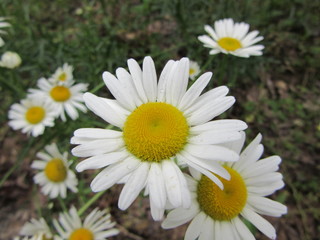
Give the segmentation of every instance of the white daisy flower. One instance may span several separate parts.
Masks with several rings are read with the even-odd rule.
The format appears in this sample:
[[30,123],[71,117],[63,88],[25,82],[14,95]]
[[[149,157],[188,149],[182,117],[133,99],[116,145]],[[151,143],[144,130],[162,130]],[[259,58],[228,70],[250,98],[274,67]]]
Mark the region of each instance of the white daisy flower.
[[210,172],[215,173],[225,178],[230,178],[228,172],[214,161],[220,160],[229,161],[238,161],[238,154],[228,148],[216,145],[221,143],[241,138],[239,131],[244,129],[248,126],[243,122],[238,120],[211,120],[231,107],[235,101],[234,97],[226,96],[228,88],[224,86],[213,89],[200,96],[210,79],[213,73],[205,73],[187,90],[189,75],[189,61],[186,57],[178,61],[169,61],[163,69],[158,83],[154,63],[151,57],[146,57],[143,62],[143,70],[133,58],[128,60],[129,73],[123,68],[118,68],[116,72],[117,78],[109,72],[103,72],[104,82],[114,96],[115,100],[98,97],[90,93],[84,93],[84,99],[87,107],[107,122],[119,128],[119,131],[106,129],[86,128],[76,130],[71,140],[71,144],[81,144],[72,150],[73,155],[80,157],[90,157],[77,165],[76,169],[80,172],[87,169],[93,169],[106,168],[99,173],[91,183],[91,187],[94,192],[102,191],[109,188],[116,183],[122,182],[126,183],[120,195],[118,205],[120,209],[124,210],[128,208],[144,187],[150,196],[151,214],[155,220],[159,220],[163,217],[164,207],[167,200],[175,207],[181,206],[188,207],[191,203],[186,181],[176,162],[194,167],[212,179],[222,188],[222,182]]
[[28,238],[26,239],[34,240],[53,239],[53,234],[52,234],[50,229],[46,222],[43,218],[38,219],[40,220],[35,219],[31,219],[30,222],[25,223],[20,232],[20,235],[24,236],[28,236]]
[[70,118],[74,120],[78,118],[79,114],[77,110],[78,109],[83,112],[87,111],[86,107],[82,104],[83,100],[83,92],[87,90],[88,84],[81,83],[77,84],[73,84],[73,82],[67,82],[63,85],[54,84],[50,82],[44,78],[38,80],[37,87],[38,85],[39,89],[30,89],[29,91],[31,96],[37,95],[45,98],[48,102],[52,103],[54,107],[56,112],[60,117],[63,121],[66,121],[65,111]]
[[42,170],[34,176],[34,180],[37,184],[41,185],[41,190],[43,193],[51,198],[56,198],[60,196],[65,199],[67,188],[68,188],[73,192],[78,192],[77,187],[78,181],[73,171],[70,170],[69,167],[71,163],[67,160],[68,156],[67,151],[62,154],[58,151],[57,144],[53,143],[45,147],[45,152],[41,152],[37,153],[38,160],[33,161],[31,167],[35,169]]
[[200,68],[198,63],[194,61],[190,61],[189,72],[189,76],[191,80],[193,80],[198,76],[200,72]]
[[225,19],[219,20],[214,23],[214,30],[210,25],[205,25],[204,30],[210,35],[202,35],[197,38],[203,43],[205,47],[212,48],[210,52],[211,55],[217,54],[221,52],[225,54],[231,54],[240,57],[258,56],[262,55],[263,45],[253,45],[255,44],[264,38],[261,36],[257,37],[259,33],[258,31],[253,31],[248,33],[249,28],[249,24],[242,22],[238,23],[234,23],[233,19]]
[[64,63],[62,67],[57,68],[57,69],[50,79],[48,80],[52,83],[56,84],[56,83],[60,84],[64,84],[68,82],[72,82],[73,80],[73,66],[69,65],[68,63]]
[[8,51],[4,53],[3,53],[0,60],[0,67],[9,68],[9,69],[13,69],[19,66],[21,66],[20,65],[22,61],[20,56],[15,52]]
[[[192,193],[192,205],[188,210],[180,208],[172,210],[162,224],[165,229],[177,227],[191,220],[192,220],[186,232],[184,239],[192,240],[197,239],[209,239],[218,240],[222,239],[235,240],[241,239],[250,240],[256,239],[242,221],[242,217],[246,219],[268,237],[272,239],[276,239],[276,232],[273,226],[258,214],[260,214],[277,217],[287,213],[287,208],[282,204],[265,197],[273,193],[284,186],[282,179],[282,175],[277,171],[281,160],[279,156],[273,156],[259,160],[263,152],[263,146],[260,142],[262,137],[260,133],[240,155],[239,161],[232,163],[226,163],[224,167],[232,177],[229,181],[218,177],[224,183],[224,190],[219,189],[210,179],[196,171],[191,171],[193,178],[189,177],[187,182]],[[244,142],[245,136],[243,133],[243,139],[234,142],[231,146],[234,151],[240,152]]]
[[15,130],[22,129],[23,133],[31,134],[32,136],[36,137],[43,134],[45,127],[50,127],[54,126],[54,119],[56,114],[55,113],[52,105],[46,102],[41,98],[35,96],[35,97],[25,99],[21,100],[20,104],[17,103],[12,105],[8,113],[8,116],[10,120],[8,124]]
[[59,235],[58,239],[79,240],[102,240],[118,234],[120,230],[113,228],[116,224],[110,220],[111,215],[107,214],[107,210],[100,211],[102,210],[95,209],[87,216],[83,222],[81,220],[75,208],[71,207],[68,214],[67,212],[59,214],[59,222],[56,220],[52,221]]

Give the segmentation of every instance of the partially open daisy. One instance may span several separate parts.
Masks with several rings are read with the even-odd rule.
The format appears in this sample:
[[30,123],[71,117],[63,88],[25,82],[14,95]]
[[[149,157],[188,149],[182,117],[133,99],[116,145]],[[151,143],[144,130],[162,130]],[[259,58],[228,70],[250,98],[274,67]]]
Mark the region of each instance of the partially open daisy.
[[40,220],[35,219],[31,219],[30,222],[25,223],[20,232],[20,235],[24,236],[28,236],[30,240],[36,240],[53,239],[53,234],[52,234],[50,229],[46,222],[43,218],[38,219]]
[[190,61],[189,72],[189,76],[191,80],[193,80],[198,76],[200,72],[200,68],[198,63],[194,61]]
[[210,25],[205,25],[205,31],[210,35],[202,35],[197,38],[203,43],[205,47],[212,48],[210,52],[211,55],[220,53],[221,52],[225,54],[231,54],[240,57],[258,56],[262,55],[263,45],[253,45],[255,44],[264,38],[261,36],[257,37],[259,33],[258,31],[253,31],[248,33],[249,28],[249,24],[242,22],[238,23],[234,23],[233,19],[225,19],[219,20],[214,23],[214,30]]
[[[6,34],[6,31],[2,30],[2,28],[10,27],[12,25],[10,24],[7,22],[6,23],[6,18],[4,17],[0,17],[0,34]],[[0,36],[0,47],[4,45],[4,42],[2,38]]]
[[144,187],[149,194],[152,217],[156,220],[161,220],[167,198],[174,207],[182,206],[188,207],[190,203],[190,197],[185,178],[175,161],[194,167],[212,179],[222,188],[222,182],[214,175],[210,171],[226,178],[230,177],[227,171],[214,161],[220,160],[225,161],[238,161],[238,153],[216,144],[238,139],[242,135],[238,132],[248,127],[244,122],[237,120],[225,120],[209,121],[231,107],[235,101],[234,97],[226,96],[228,88],[224,86],[213,89],[199,96],[208,83],[211,77],[212,73],[205,73],[187,90],[189,75],[189,61],[186,57],[178,61],[169,61],[163,69],[158,83],[154,63],[151,57],[145,57],[142,71],[136,60],[128,59],[129,72],[122,68],[118,68],[116,72],[117,78],[108,72],[103,73],[104,82],[116,99],[114,100],[98,97],[90,93],[84,93],[84,99],[87,107],[106,121],[120,129],[119,131],[106,129],[84,128],[75,131],[71,143],[80,145],[71,150],[75,156],[88,158],[77,165],[77,171],[107,167],[97,175],[91,184],[92,190],[96,192],[104,190],[124,179],[126,183],[120,195],[119,202],[119,208],[123,210],[129,207]]
[[[281,160],[279,156],[273,156],[259,160],[263,152],[263,145],[260,144],[261,138],[261,134],[259,134],[240,155],[239,161],[232,163],[226,163],[223,167],[231,176],[230,181],[217,176],[224,183],[224,190],[219,189],[210,179],[196,171],[191,171],[193,178],[188,177],[188,183],[189,187],[192,192],[192,205],[188,210],[180,208],[172,210],[162,224],[162,228],[173,228],[181,225],[193,219],[186,232],[185,239],[191,240],[198,239],[211,239],[218,240],[222,239],[235,240],[239,239],[252,240],[256,238],[253,235],[241,220],[243,217],[249,221],[263,233],[271,239],[276,239],[276,233],[274,227],[267,221],[258,214],[279,217],[287,212],[287,208],[282,204],[265,197],[273,193],[284,186],[281,174],[277,172]],[[244,142],[245,135],[243,133],[243,138],[230,145],[234,151],[240,152]]]
[[77,192],[77,185],[78,181],[73,171],[69,169],[70,163],[67,158],[69,153],[65,152],[62,155],[59,151],[56,144],[52,143],[53,144],[45,146],[45,152],[41,152],[37,153],[38,160],[33,161],[31,167],[35,169],[42,170],[34,176],[34,182],[42,186],[41,190],[43,193],[51,198],[55,198],[59,196],[65,199],[66,195],[67,188],[74,192]]
[[42,98],[35,96],[22,100],[21,100],[20,104],[16,103],[11,106],[9,111],[8,116],[10,120],[8,124],[15,130],[22,129],[23,133],[31,134],[32,136],[36,137],[43,134],[45,127],[50,127],[54,126],[54,119],[56,115],[53,106],[49,103],[45,102]]
[[105,210],[101,211],[102,210],[95,209],[87,216],[83,222],[81,220],[79,216],[75,207],[71,207],[69,212],[61,213],[59,216],[59,222],[55,219],[53,223],[56,229],[59,234],[59,239],[78,240],[102,240],[118,234],[119,232],[115,227],[114,229],[115,223],[110,220],[111,215]]
[[46,78],[42,78],[38,80],[37,87],[38,85],[39,89],[30,89],[29,91],[31,96],[40,96],[44,98],[49,102],[52,103],[55,109],[56,113],[60,116],[63,121],[66,121],[65,111],[72,120],[78,119],[79,115],[77,109],[83,111],[81,112],[86,112],[86,107],[82,104],[83,100],[83,92],[87,90],[87,84],[81,83],[77,84],[73,84],[73,82],[66,82],[63,86],[56,83],[52,83],[45,79]]
[[52,76],[52,77],[48,79],[50,82],[55,84],[57,83],[60,85],[65,84],[68,82],[69,82],[73,81],[73,67],[67,63],[64,63],[62,67],[57,68],[55,72]]

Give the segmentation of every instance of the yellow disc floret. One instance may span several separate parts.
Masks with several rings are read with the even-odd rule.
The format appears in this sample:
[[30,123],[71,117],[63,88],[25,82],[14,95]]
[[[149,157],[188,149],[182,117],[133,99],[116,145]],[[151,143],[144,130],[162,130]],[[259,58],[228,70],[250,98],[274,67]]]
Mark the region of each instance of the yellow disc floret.
[[61,182],[65,180],[67,176],[67,171],[66,167],[64,163],[61,159],[57,158],[54,158],[48,162],[44,170],[44,172],[46,176],[50,181],[55,182]]
[[186,144],[189,131],[189,127],[186,120],[181,111],[169,104],[158,102],[148,102],[150,103],[143,104],[133,111],[126,120],[123,131],[124,140],[128,151],[137,157],[142,161],[156,162],[160,162],[161,160],[170,158],[183,149],[184,145]]
[[36,124],[42,121],[45,116],[45,111],[43,107],[35,106],[28,109],[25,114],[25,117],[28,122],[32,124]]
[[219,39],[217,43],[224,49],[228,51],[234,51],[242,47],[242,46],[241,42],[237,39],[228,37],[224,37],[224,38]]
[[197,193],[197,199],[200,206],[201,210],[211,217],[212,219],[220,221],[228,221],[239,215],[246,203],[247,199],[247,189],[245,184],[242,178],[238,172],[229,167],[225,166],[225,168],[229,173],[231,175],[231,179],[229,181],[217,176],[222,182],[225,188],[222,190],[211,180],[207,177],[203,175],[200,180],[198,184]]
[[50,94],[53,99],[58,102],[63,102],[69,99],[71,95],[69,88],[62,86],[56,86],[51,89]]
[[69,238],[69,240],[94,240],[94,236],[92,232],[89,230],[85,228],[81,228],[74,230],[71,234]]
[[194,68],[190,68],[189,71],[189,75],[193,75],[195,73],[195,69]]
[[59,81],[65,81],[67,78],[67,76],[65,72],[64,72],[60,74],[58,78]]

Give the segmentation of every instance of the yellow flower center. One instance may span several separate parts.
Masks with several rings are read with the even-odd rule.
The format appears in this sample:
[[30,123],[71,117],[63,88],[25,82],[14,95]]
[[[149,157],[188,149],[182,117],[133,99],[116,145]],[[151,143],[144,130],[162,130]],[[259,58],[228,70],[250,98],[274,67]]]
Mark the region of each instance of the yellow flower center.
[[45,109],[41,107],[37,106],[36,106],[28,109],[25,114],[25,117],[28,122],[32,124],[36,124],[42,121],[45,116]]
[[94,240],[94,236],[92,232],[89,230],[85,228],[81,228],[74,230],[71,234],[69,238],[69,240]]
[[240,41],[234,38],[226,37],[219,39],[217,43],[224,49],[228,51],[234,51],[242,47],[242,45]]
[[56,86],[51,89],[50,94],[53,99],[58,102],[63,102],[69,99],[71,95],[69,88],[62,86]]
[[67,176],[67,170],[65,165],[61,159],[55,158],[48,162],[44,170],[44,172],[48,179],[53,182],[61,182],[65,180]]
[[228,221],[239,215],[246,203],[247,197],[247,189],[245,184],[242,178],[238,172],[229,167],[225,166],[225,169],[230,173],[231,177],[230,181],[224,179],[219,176],[217,176],[222,182],[224,186],[224,190],[222,190],[211,180],[207,177],[203,175],[200,180],[198,184],[197,191],[197,199],[199,204],[202,211],[215,220],[222,221]]
[[142,161],[159,162],[164,159],[167,159],[173,156],[181,150],[186,143],[189,132],[189,127],[186,120],[181,111],[169,104],[158,102],[149,102],[140,106],[131,113],[127,119],[124,126],[123,133],[125,143],[128,150],[130,152]]
[[189,71],[189,75],[193,75],[195,73],[195,69],[194,68],[190,68]]
[[66,73],[64,72],[60,74],[58,78],[59,81],[65,81],[67,77]]

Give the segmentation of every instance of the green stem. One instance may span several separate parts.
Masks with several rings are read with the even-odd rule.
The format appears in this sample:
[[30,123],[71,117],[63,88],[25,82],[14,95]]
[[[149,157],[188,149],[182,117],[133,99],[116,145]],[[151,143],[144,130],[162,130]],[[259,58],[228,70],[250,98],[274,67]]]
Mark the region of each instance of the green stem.
[[86,202],[86,204],[81,207],[78,211],[78,215],[81,216],[95,201],[99,199],[99,197],[105,193],[105,191],[102,191],[98,193],[93,196],[90,200]]
[[61,207],[64,212],[67,212],[67,208],[65,204],[63,199],[59,196],[58,195],[58,200]]

